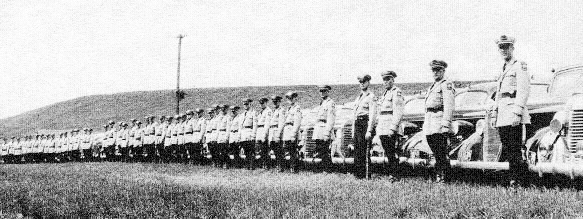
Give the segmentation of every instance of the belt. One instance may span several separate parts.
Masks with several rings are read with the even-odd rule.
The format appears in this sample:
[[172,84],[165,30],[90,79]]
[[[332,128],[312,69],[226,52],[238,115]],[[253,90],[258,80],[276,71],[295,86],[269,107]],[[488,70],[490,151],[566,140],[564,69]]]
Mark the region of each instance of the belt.
[[177,136],[177,134],[172,134],[172,136]]
[[155,133],[149,133],[149,135],[155,135]]
[[144,136],[149,136],[149,134],[144,134]]
[[184,134],[193,134],[193,132],[187,132]]
[[136,135],[131,135],[128,137],[134,137]]
[[271,125],[270,128],[275,128],[279,125]]
[[439,106],[441,107],[427,108],[426,107],[427,112],[431,112],[436,113],[442,111],[443,111],[443,106]]
[[184,133],[180,133],[177,135],[184,135]]
[[114,138],[112,137],[108,137],[112,139]]
[[258,128],[262,128],[266,125],[258,125]]
[[367,115],[360,115],[355,118],[358,120],[368,120],[369,116]]
[[212,133],[212,131],[207,131],[207,133]]
[[165,138],[170,138],[172,136],[166,135]]
[[382,111],[381,110],[380,115],[386,115],[393,114],[393,111]]
[[252,128],[252,126],[244,126],[244,128]]
[[514,98],[516,97],[516,91],[512,93],[510,93],[506,92],[501,94],[501,97],[505,97]]
[[320,119],[317,121],[326,123],[328,121],[325,119]]
[[295,123],[291,122],[287,122],[287,123],[284,124],[286,125],[293,125]]
[[219,129],[219,131],[226,131],[226,129]]
[[237,130],[231,130],[232,133],[237,133],[239,131]]
[[156,136],[163,136],[160,134],[156,134]]

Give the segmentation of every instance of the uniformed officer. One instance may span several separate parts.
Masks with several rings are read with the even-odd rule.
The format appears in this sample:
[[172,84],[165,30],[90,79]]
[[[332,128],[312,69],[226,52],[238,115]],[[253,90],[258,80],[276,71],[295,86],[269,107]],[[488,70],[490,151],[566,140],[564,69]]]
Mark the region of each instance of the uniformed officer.
[[436,161],[435,166],[435,178],[436,182],[443,182],[447,179],[447,175],[450,168],[450,163],[447,157],[448,149],[448,137],[450,132],[452,119],[455,108],[454,100],[455,96],[454,83],[444,78],[445,71],[448,66],[446,62],[439,60],[434,60],[429,64],[433,73],[434,82],[427,92],[425,99],[425,115],[423,129],[428,144],[433,153]]
[[241,118],[237,111],[241,108],[238,106],[230,106],[231,114],[231,118],[227,128],[227,133],[229,133],[228,145],[228,156],[233,155],[233,160],[229,159],[228,163],[229,167],[239,167],[242,161],[240,154],[241,148],[239,142],[240,133],[239,132],[241,122]]
[[183,162],[186,160],[187,156],[185,144],[185,131],[187,119],[187,116],[184,114],[180,114],[179,117],[179,121],[176,126],[178,134],[176,150],[175,158],[177,162]]
[[7,138],[2,138],[2,144],[0,146],[0,162],[2,163],[6,163],[6,157],[8,153],[8,143],[9,143]]
[[398,176],[398,172],[399,152],[397,144],[396,144],[399,138],[403,133],[401,133],[400,124],[403,116],[404,100],[402,92],[398,87],[394,86],[394,81],[397,75],[394,71],[386,71],[381,74],[385,88],[383,95],[379,97],[379,113],[377,117],[378,121],[376,129],[376,133],[379,137],[386,156],[388,160],[388,165],[386,169],[388,172],[390,180],[395,180]]
[[[286,156],[285,154],[289,155],[289,168],[293,173],[297,173],[299,169],[299,160],[298,158],[299,154],[299,150],[298,146],[300,126],[301,126],[302,115],[300,106],[297,104],[298,96],[297,92],[289,91],[291,92],[286,93],[286,99],[288,100],[289,106],[288,110],[285,113],[285,118],[283,134],[283,141],[284,157]],[[288,165],[285,165],[286,168]]]
[[184,148],[185,152],[184,153],[185,157],[183,157],[183,162],[187,163],[191,162],[192,154],[194,150],[193,149],[193,140],[194,128],[197,119],[195,118],[193,110],[187,110],[185,114],[186,115],[186,119],[183,126],[184,134]]
[[164,145],[163,154],[161,151],[161,156],[163,161],[166,162],[170,162],[177,136],[177,130],[175,129],[176,123],[177,119],[178,121],[178,116],[168,116],[167,121],[168,125],[166,128],[165,138]]
[[109,124],[108,128],[109,128],[107,135],[108,141],[107,139],[106,149],[103,158],[105,158],[109,160],[110,161],[114,161],[115,159],[115,152],[116,148],[115,143],[116,137],[115,122],[110,120],[108,123]]
[[89,129],[88,128],[84,128],[83,131],[84,131],[83,136],[82,134],[80,138],[81,143],[80,147],[81,153],[81,159],[84,160],[88,160],[92,157],[91,154],[91,149],[92,139],[89,133]]
[[497,41],[499,51],[504,59],[504,63],[499,74],[497,82],[497,90],[495,98],[495,104],[491,121],[491,125],[498,129],[499,134],[502,145],[501,161],[509,161],[509,182],[511,186],[519,185],[523,179],[527,166],[524,161],[521,149],[523,149],[522,139],[525,124],[530,124],[530,116],[526,104],[529,97],[530,78],[526,62],[519,62],[513,55],[515,39],[504,35]]
[[227,163],[229,161],[228,152],[228,142],[229,134],[227,130],[232,119],[227,113],[229,106],[223,103],[220,107],[220,113],[218,117],[217,124],[218,135],[217,136],[217,148],[219,159],[219,167],[228,168]]
[[[271,118],[269,120],[269,133],[268,137],[269,145],[270,149],[274,152],[276,158],[277,166],[282,172],[285,159],[283,150],[282,145],[282,136],[285,119],[285,110],[281,105],[282,96],[275,95],[271,97],[274,108],[272,112]],[[272,159],[269,156],[268,159]]]
[[130,120],[131,122],[131,127],[128,128],[127,133],[128,133],[127,140],[127,161],[132,161],[134,156],[135,150],[134,146],[135,134],[137,130],[137,119],[134,118]]
[[195,109],[195,117],[194,117],[196,122],[193,127],[192,147],[191,154],[192,159],[194,164],[203,164],[204,159],[203,156],[203,140],[205,136],[207,123],[208,119],[204,117],[204,110],[199,108]]
[[331,137],[333,133],[334,124],[336,116],[336,109],[335,102],[328,96],[332,88],[328,85],[319,85],[318,88],[320,95],[322,99],[319,106],[317,108],[317,114],[315,119],[314,128],[312,139],[315,141],[316,147],[316,152],[315,157],[322,159],[321,165],[324,171],[330,171],[332,167],[332,162],[330,152],[330,146],[332,141]]
[[358,178],[368,178],[369,176],[368,170],[369,158],[369,147],[371,144],[375,129],[374,128],[376,117],[376,110],[375,95],[369,90],[371,75],[365,74],[357,77],[361,91],[355,101],[355,107],[353,111],[354,120],[353,127],[353,137],[355,145],[354,152],[354,175]]
[[211,159],[214,166],[217,167],[220,165],[218,148],[217,143],[217,134],[216,130],[219,117],[215,115],[219,112],[218,111],[217,105],[213,105],[213,107],[207,109],[209,118],[208,119],[208,123],[206,127],[206,132],[204,136],[205,138],[205,142],[209,151],[211,155]]
[[256,126],[254,126],[255,131],[253,131],[256,135],[255,143],[256,145],[256,149],[260,156],[260,164],[262,168],[268,168],[270,159],[269,154],[269,145],[268,136],[272,111],[267,105],[268,99],[264,97],[259,99],[260,109],[257,115],[257,121],[255,122]]
[[161,162],[162,160],[162,156],[164,152],[164,150],[166,139],[166,133],[168,125],[169,125],[166,116],[162,115],[159,118],[159,122],[158,124],[154,123],[153,126],[155,130],[155,139],[156,139],[154,151],[153,151],[151,155],[149,151],[149,155],[152,162]]
[[144,139],[145,135],[144,128],[142,128],[142,122],[137,120],[136,124],[136,128],[134,134],[132,151],[133,161],[139,161],[143,160],[144,148]]
[[245,153],[246,164],[246,168],[250,170],[255,168],[254,162],[256,157],[255,142],[255,134],[257,123],[257,116],[255,111],[251,108],[251,104],[253,100],[249,98],[245,98],[242,102],[243,102],[243,112],[239,115],[241,115],[239,142]]

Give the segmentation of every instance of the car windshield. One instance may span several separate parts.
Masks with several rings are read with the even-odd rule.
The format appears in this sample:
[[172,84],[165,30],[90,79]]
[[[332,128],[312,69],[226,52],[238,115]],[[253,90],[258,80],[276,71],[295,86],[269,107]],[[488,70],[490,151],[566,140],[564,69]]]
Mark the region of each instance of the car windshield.
[[574,70],[559,74],[554,78],[551,90],[550,89],[550,94],[554,96],[563,97],[571,96],[574,92],[581,91],[581,86],[583,83],[583,72],[582,68],[577,70]]
[[482,91],[468,91],[466,92],[460,93],[455,97],[455,101],[456,109],[462,108],[473,107],[484,105],[487,98],[488,98],[488,94],[486,92]]

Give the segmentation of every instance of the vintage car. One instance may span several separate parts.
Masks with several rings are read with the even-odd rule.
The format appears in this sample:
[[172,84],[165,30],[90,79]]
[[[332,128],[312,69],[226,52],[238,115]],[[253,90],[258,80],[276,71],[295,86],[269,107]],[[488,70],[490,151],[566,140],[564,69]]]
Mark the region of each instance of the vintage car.
[[583,90],[581,86],[583,83],[583,65],[576,65],[553,70],[554,75],[548,90],[549,95],[553,97],[555,101],[560,103],[550,106],[533,110],[531,112],[535,114],[552,114],[552,118],[547,125],[540,127],[531,139],[526,142],[526,155],[530,170],[538,173],[542,176],[545,173],[549,173],[566,175],[572,178],[583,176]]
[[[450,141],[450,157],[452,161],[452,166],[463,168],[490,169],[504,170],[508,168],[508,162],[498,162],[501,144],[496,129],[489,127],[489,110],[493,102],[492,98],[496,90],[496,82],[487,82],[456,89],[456,108]],[[424,115],[424,95],[420,94],[406,98],[404,121],[401,127],[403,129],[404,135],[400,142],[402,152],[400,160],[403,164],[429,166],[434,164],[431,152],[421,131]],[[532,124],[525,127],[526,131],[523,137],[525,141],[533,136],[539,136],[537,130],[547,126],[564,101],[555,97],[552,85],[558,82],[554,78],[551,85],[544,83],[531,83],[531,94],[527,106],[531,110]],[[354,162],[350,153],[353,149],[352,142],[352,121],[350,117],[353,104],[350,103],[338,106],[338,115],[343,118],[336,122],[335,129],[336,137],[331,147],[334,163],[341,164],[350,164]],[[373,141],[370,157],[371,163],[384,163],[387,161],[377,136]],[[305,145],[310,147],[310,126],[306,126]],[[318,162],[318,159],[313,159],[308,162]]]

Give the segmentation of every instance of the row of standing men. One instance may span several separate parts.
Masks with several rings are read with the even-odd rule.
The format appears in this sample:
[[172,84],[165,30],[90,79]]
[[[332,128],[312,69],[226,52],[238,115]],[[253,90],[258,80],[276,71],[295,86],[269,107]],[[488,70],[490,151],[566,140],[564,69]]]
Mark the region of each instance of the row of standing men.
[[[182,161],[203,162],[203,150],[206,145],[215,166],[229,168],[244,163],[249,170],[259,166],[267,168],[276,166],[282,171],[289,169],[293,172],[298,171],[300,130],[302,119],[301,107],[297,104],[298,92],[288,92],[285,96],[289,104],[288,108],[281,106],[282,96],[259,99],[260,108],[256,111],[251,108],[252,99],[247,98],[242,101],[243,109],[237,106],[216,105],[206,110],[198,109],[171,117],[160,116],[157,122],[154,116],[146,116],[144,125],[139,121],[132,119],[132,127],[122,122],[116,128],[113,120],[104,126],[105,134],[94,144],[90,129],[86,129],[84,134],[79,135],[77,130],[73,130],[70,136],[63,132],[57,139],[54,135],[38,136],[35,141],[30,137],[5,142],[1,148],[1,156],[11,162],[18,162],[27,158],[34,161],[95,158],[117,160]],[[368,177],[369,150],[373,136],[378,135],[388,160],[389,178],[398,177],[398,151],[396,143],[401,133],[399,127],[403,116],[404,100],[401,90],[393,85],[397,74],[391,71],[380,73],[386,90],[378,98],[369,90],[371,75],[358,75],[361,91],[355,100],[353,112],[353,134],[355,163],[353,172],[357,178]],[[500,71],[491,124],[499,130],[502,146],[501,160],[510,162],[510,185],[520,181],[525,169],[521,151],[524,146],[521,142],[522,125],[530,123],[526,102],[528,98],[530,82],[525,62],[517,62],[513,55],[515,39],[504,35],[496,43],[505,62]],[[422,129],[435,158],[435,180],[441,182],[445,180],[450,167],[447,156],[448,137],[455,108],[455,91],[453,83],[444,77],[447,62],[434,59],[430,64],[434,80],[425,97],[425,116]],[[330,85],[320,85],[319,90],[322,99],[317,109],[312,139],[316,142],[316,155],[321,158],[323,167],[331,167],[330,145],[336,114],[335,102],[329,97]],[[275,165],[271,163],[270,151],[274,152],[276,159]],[[242,150],[246,156],[244,162],[239,155]],[[271,98],[273,109],[266,106]],[[258,154],[258,164],[255,159]]]

